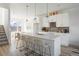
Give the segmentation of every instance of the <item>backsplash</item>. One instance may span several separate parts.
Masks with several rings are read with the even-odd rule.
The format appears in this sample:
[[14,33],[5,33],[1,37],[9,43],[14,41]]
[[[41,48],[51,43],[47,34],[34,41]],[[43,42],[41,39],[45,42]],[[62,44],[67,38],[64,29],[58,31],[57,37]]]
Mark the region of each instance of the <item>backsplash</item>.
[[44,27],[43,26],[42,31],[47,32],[54,32],[65,33],[69,33],[69,27],[56,27],[56,22],[50,22],[49,25],[50,23],[50,27]]
[[43,27],[42,30],[44,32],[53,32],[64,33],[69,33],[69,27],[55,27],[49,28],[51,27],[47,28],[49,27]]

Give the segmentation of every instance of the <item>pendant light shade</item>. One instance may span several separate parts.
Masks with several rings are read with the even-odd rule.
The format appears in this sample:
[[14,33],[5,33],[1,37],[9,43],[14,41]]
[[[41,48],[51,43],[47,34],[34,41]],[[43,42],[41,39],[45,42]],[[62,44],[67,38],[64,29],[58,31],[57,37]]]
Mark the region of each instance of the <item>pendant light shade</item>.
[[28,22],[28,10],[29,6],[27,4],[26,7],[27,11],[26,9],[27,14],[26,12],[27,16],[26,14],[27,19],[26,17],[26,22]]
[[38,19],[37,18],[36,15],[36,2],[35,5],[35,15],[34,20]]
[[46,14],[47,19],[49,17],[48,14],[48,3],[46,4],[46,8],[47,12],[46,10],[47,16]]
[[34,21],[35,23],[39,23],[39,18],[37,16],[37,11],[36,2],[35,5],[35,10]]

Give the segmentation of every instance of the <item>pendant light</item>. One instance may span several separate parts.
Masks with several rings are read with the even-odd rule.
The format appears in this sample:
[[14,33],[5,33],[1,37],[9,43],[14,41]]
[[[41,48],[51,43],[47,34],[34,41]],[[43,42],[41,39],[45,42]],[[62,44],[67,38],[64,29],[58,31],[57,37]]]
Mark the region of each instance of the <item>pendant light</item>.
[[38,19],[37,18],[36,15],[36,2],[35,5],[35,16],[34,20]]
[[46,10],[47,14],[46,17],[48,18],[49,17],[48,14],[48,3],[46,4],[46,8],[47,12]]
[[27,15],[26,22],[28,22],[28,10],[29,6],[27,5],[26,4],[27,14],[26,12]]

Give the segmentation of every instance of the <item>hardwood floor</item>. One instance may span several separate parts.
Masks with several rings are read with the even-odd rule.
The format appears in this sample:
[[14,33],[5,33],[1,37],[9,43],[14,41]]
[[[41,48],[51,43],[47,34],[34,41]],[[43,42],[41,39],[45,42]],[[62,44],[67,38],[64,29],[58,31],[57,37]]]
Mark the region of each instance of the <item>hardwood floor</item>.
[[71,47],[62,46],[61,49],[61,55],[64,56],[79,56],[79,49],[78,49]]
[[[28,53],[32,51],[23,47],[19,48],[16,48],[16,44],[15,35],[14,34],[16,33],[12,32],[11,35],[11,44],[9,45],[10,44],[5,45],[1,45],[0,48],[0,56],[28,56],[27,53],[28,51]],[[36,56],[38,56],[40,55],[34,52],[35,57]],[[29,54],[29,56],[32,56],[34,54]],[[19,42],[22,43],[22,41]],[[19,46],[18,45],[18,47],[19,47]]]
[[12,50],[12,48],[8,45],[4,45],[0,46],[0,56],[24,56],[22,54],[24,53],[21,53],[18,49],[14,50]]
[[9,45],[3,45],[1,46],[0,47],[0,55],[2,56],[8,54],[9,50]]
[[[1,46],[0,47],[0,56],[27,56],[27,55],[24,54],[28,51],[25,50],[21,51],[18,49],[13,50],[9,45],[3,45]],[[78,49],[75,49],[70,47],[66,47],[62,46],[61,51],[61,56],[79,56],[79,54],[72,52],[73,51],[79,51]],[[28,56],[30,56],[34,56],[32,54]],[[37,56],[39,56],[38,54]]]

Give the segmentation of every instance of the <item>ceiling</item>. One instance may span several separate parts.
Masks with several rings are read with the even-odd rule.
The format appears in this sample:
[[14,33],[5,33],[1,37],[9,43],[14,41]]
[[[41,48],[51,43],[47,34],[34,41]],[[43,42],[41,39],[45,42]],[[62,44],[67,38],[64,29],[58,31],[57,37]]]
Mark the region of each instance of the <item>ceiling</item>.
[[[48,4],[48,11],[64,10],[72,8],[79,6],[79,4],[78,3],[50,3]],[[35,4],[34,3],[28,3],[28,4],[27,3],[12,3],[12,4],[10,4],[10,7],[18,10],[18,11],[21,11],[21,9],[23,9],[22,11],[26,11],[26,12],[24,12],[24,13],[27,13],[27,7],[26,7],[27,5],[30,6],[28,8],[29,11],[28,12],[30,15],[35,15]],[[46,3],[36,3],[36,13],[38,15],[44,14],[47,13],[47,4]],[[23,13],[23,12],[22,13]]]

